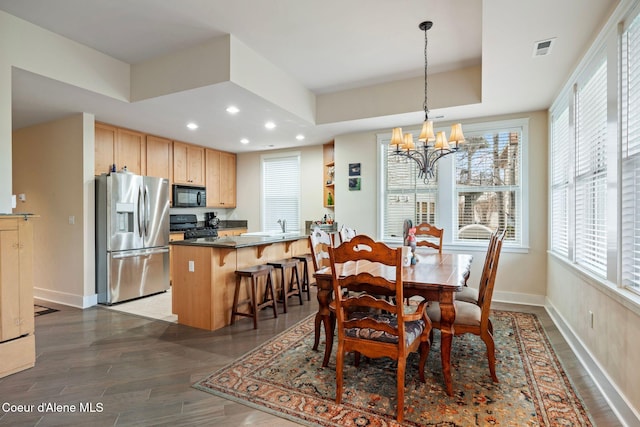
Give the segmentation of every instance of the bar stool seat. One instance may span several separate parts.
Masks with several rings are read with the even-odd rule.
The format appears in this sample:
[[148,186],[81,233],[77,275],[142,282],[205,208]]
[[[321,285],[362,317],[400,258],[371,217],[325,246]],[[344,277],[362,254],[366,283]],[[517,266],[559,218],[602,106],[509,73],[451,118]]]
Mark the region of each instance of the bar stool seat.
[[[272,278],[273,267],[269,265],[256,265],[258,266],[248,267],[235,271],[236,281],[230,324],[233,325],[235,321],[235,316],[253,317],[254,329],[257,329],[258,315],[259,310],[266,307],[272,307],[274,315],[277,319],[277,310],[275,294]],[[239,296],[241,284],[243,278],[249,278],[249,298],[239,301]],[[258,279],[262,277],[265,278],[265,289],[262,303],[258,303]],[[248,313],[239,311],[238,307],[245,304],[249,306],[250,311]]]
[[309,302],[311,298],[310,295],[310,289],[311,283],[310,283],[308,263],[312,261],[312,254],[302,254],[304,255],[299,255],[292,257],[303,263],[303,268],[301,290],[307,293],[307,299]]
[[[300,305],[303,305],[303,303],[300,282],[297,266],[300,260],[292,258],[268,262],[267,265],[273,266],[276,270],[280,270],[281,274],[280,289],[280,295],[282,300],[284,313],[287,313],[287,301],[289,297],[297,295],[299,297]],[[291,269],[291,275],[287,284],[286,282],[286,277],[287,269]]]

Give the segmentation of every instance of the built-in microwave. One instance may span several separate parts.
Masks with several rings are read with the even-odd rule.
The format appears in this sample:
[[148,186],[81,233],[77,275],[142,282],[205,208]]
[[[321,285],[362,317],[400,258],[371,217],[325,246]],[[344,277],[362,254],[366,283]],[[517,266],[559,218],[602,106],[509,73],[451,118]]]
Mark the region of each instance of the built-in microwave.
[[206,207],[206,194],[205,187],[198,186],[174,185],[173,186],[173,207]]

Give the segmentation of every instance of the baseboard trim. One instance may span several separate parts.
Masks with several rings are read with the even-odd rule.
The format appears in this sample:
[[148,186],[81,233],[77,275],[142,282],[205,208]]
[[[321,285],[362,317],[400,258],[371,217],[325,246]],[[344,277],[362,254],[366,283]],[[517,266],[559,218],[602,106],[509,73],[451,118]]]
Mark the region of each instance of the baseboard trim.
[[97,305],[97,294],[89,295],[84,296],[46,289],[36,287],[34,290],[34,298],[45,301],[57,303],[65,305],[83,309]]
[[518,304],[537,306],[544,306],[546,298],[544,295],[538,295],[521,293],[498,291],[494,291],[492,301],[499,302]]
[[594,358],[589,350],[582,342],[562,316],[556,309],[551,302],[547,299],[544,305],[545,309],[560,332],[563,336],[606,400],[613,411],[624,426],[640,426],[640,416],[614,383],[610,379],[606,372]]

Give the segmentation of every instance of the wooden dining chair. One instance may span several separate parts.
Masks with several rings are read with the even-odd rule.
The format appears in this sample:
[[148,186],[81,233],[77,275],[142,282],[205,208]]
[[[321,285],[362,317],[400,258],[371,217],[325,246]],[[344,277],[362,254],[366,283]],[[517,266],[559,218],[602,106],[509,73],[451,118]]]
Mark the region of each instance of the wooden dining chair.
[[[454,301],[456,312],[454,324],[455,336],[469,333],[480,336],[487,348],[487,356],[490,373],[493,381],[498,382],[495,367],[496,360],[495,355],[495,346],[493,336],[493,327],[490,317],[490,309],[499,259],[505,234],[504,230],[497,237],[491,252],[489,261],[485,262],[479,288],[479,297],[477,303],[471,303],[458,300]],[[441,314],[438,302],[430,302],[426,311],[435,329],[440,329],[440,322]]]
[[[360,355],[364,355],[370,358],[388,357],[397,361],[397,420],[402,423],[404,411],[404,392],[406,361],[409,354],[420,348],[419,376],[421,381],[425,383],[424,366],[429,352],[431,325],[425,311],[426,301],[421,302],[416,308],[415,312],[405,313],[403,290],[402,248],[391,248],[381,242],[377,242],[365,235],[358,235],[337,247],[330,247],[329,252],[332,269],[332,281],[335,299],[334,303],[338,336],[338,347],[336,357],[336,404],[341,402],[343,391],[343,379],[344,357],[347,352],[354,352],[356,367],[359,363]],[[379,295],[395,296],[388,301]],[[359,264],[357,269],[352,268],[355,262]],[[344,293],[353,290],[357,293]]]
[[[465,279],[465,285],[462,290],[456,293],[455,296],[456,300],[461,301],[472,303],[477,303],[479,294],[479,288],[469,287],[466,282],[468,275]],[[483,271],[486,267],[487,263],[491,261],[495,245],[500,233],[499,229],[496,229],[491,235],[487,249]]]
[[[444,230],[427,223],[422,223],[416,226],[416,230],[415,235],[417,240],[416,245],[417,246],[429,247],[438,250],[439,253],[442,253],[442,243]],[[420,239],[421,236],[429,239],[430,240]]]
[[346,225],[342,225],[341,229],[339,231],[340,243],[342,243],[346,242],[350,240],[357,235],[356,230],[353,229],[345,226]]
[[[333,239],[328,233],[317,227],[312,230],[309,239],[309,245],[311,250],[314,272],[316,272],[330,266],[329,251],[329,247],[333,246]],[[324,309],[327,311],[322,313],[319,310],[315,317],[314,332],[314,341],[313,350],[317,352],[320,340],[321,326],[324,323],[325,329],[333,331],[335,317],[329,310]],[[317,296],[319,301],[324,298],[325,306],[329,305],[333,298],[331,294],[323,291],[319,290]],[[325,356],[323,366],[327,365],[330,354],[330,346],[326,346],[325,351]],[[327,338],[333,334],[325,332]]]

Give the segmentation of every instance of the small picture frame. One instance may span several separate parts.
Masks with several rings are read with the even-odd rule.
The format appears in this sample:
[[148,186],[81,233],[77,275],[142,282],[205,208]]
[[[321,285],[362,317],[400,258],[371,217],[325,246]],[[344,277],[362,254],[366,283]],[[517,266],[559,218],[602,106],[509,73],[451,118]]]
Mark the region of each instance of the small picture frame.
[[361,164],[359,163],[350,163],[349,166],[349,176],[360,176],[361,174]]
[[361,189],[361,178],[359,177],[355,177],[357,178],[349,178],[349,191],[360,191]]

